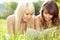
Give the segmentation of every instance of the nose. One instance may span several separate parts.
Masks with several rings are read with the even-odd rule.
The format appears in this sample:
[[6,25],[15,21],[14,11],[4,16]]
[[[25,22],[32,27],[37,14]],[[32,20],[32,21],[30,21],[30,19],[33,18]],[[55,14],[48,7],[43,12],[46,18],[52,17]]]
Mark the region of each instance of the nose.
[[47,18],[50,18],[48,16],[47,14]]
[[29,20],[31,16],[29,14],[28,18]]
[[49,15],[47,13],[46,17],[49,18]]

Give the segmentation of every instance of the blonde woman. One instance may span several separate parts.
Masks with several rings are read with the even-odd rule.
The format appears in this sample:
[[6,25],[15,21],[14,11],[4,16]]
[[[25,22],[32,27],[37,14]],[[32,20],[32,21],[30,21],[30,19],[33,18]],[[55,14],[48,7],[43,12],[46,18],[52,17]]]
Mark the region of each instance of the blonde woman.
[[8,32],[9,34],[20,33],[18,34],[25,32],[28,26],[34,28],[33,22],[34,24],[33,20],[34,22],[33,18],[35,10],[33,4],[28,2],[27,2],[25,3],[24,3],[20,5],[18,5],[16,10],[15,11],[13,15],[8,16],[7,21]]

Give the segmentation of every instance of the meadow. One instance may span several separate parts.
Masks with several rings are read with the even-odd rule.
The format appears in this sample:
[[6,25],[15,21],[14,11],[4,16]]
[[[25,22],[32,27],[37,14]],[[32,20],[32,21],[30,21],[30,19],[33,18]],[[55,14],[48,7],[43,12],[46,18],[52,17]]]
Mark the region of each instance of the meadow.
[[[6,19],[0,19],[0,40],[60,40],[60,31],[58,31],[56,29],[55,27],[48,29],[41,32],[38,32],[38,31],[32,29],[27,29],[26,33],[25,34],[18,35],[18,34],[14,35],[13,34],[10,36],[7,35],[7,25],[6,25]],[[57,31],[57,32],[56,31]]]

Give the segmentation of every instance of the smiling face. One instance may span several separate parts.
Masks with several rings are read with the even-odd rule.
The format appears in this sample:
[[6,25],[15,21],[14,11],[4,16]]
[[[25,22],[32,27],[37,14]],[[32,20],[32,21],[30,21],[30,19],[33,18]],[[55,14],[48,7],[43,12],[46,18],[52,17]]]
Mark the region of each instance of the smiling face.
[[25,10],[24,13],[23,18],[22,18],[24,22],[28,22],[32,17],[33,13],[29,10]]
[[45,11],[44,9],[43,16],[45,20],[46,21],[50,21],[52,19],[53,15],[49,14],[46,9]]

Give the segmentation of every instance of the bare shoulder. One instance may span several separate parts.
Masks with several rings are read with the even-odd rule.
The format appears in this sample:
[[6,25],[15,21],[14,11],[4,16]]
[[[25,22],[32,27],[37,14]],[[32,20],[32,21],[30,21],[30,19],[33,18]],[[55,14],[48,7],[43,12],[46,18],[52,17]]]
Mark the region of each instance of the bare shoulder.
[[35,22],[41,23],[42,21],[42,17],[39,15],[38,14],[35,18]]
[[38,14],[36,17],[35,15],[35,20],[39,20],[40,18],[40,16]]
[[7,17],[7,22],[12,23],[14,22],[15,16],[13,15],[11,15]]

